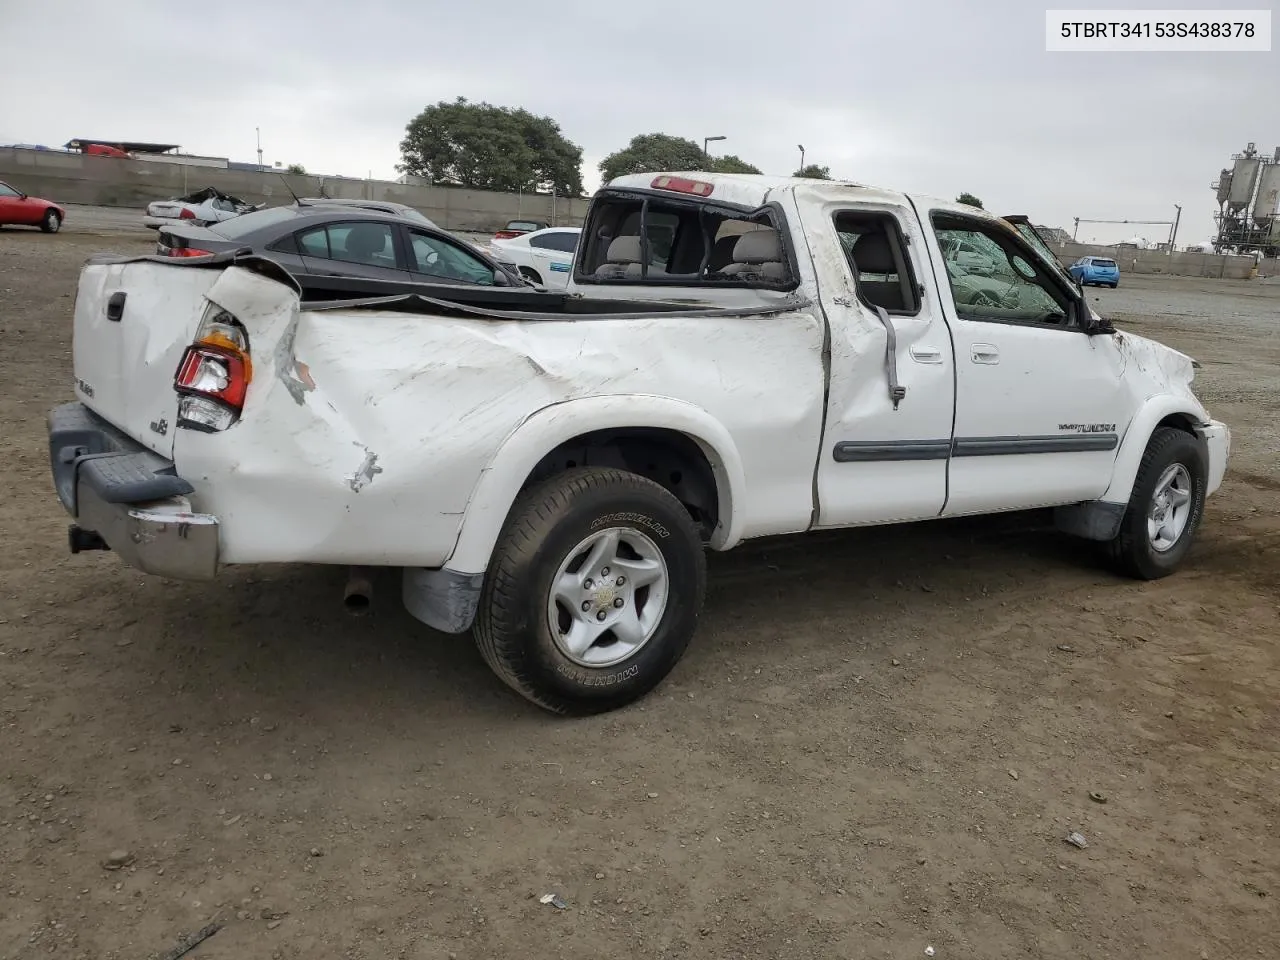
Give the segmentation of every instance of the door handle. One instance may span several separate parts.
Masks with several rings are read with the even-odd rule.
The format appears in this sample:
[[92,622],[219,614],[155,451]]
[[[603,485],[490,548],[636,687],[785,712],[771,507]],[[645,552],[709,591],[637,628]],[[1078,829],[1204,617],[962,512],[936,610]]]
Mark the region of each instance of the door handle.
[[107,320],[118,323],[122,320],[127,293],[123,291],[117,291],[109,297],[106,309]]
[[942,351],[935,347],[923,346],[912,346],[910,349],[910,355],[917,362],[927,364],[939,364],[943,363],[943,356]]
[[999,360],[999,352],[997,347],[991,344],[983,343],[974,343],[971,349],[971,358],[974,363],[983,364],[998,364]]

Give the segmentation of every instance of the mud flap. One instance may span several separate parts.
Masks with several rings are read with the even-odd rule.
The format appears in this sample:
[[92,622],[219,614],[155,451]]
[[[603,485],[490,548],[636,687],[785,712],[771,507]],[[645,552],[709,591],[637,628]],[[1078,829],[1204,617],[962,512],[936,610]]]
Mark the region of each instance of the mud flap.
[[467,631],[473,623],[485,574],[465,574],[444,569],[404,568],[402,583],[402,601],[407,611],[418,620],[442,632],[458,634]]
[[1100,501],[1093,501],[1073,505],[1055,508],[1054,515],[1055,527],[1065,533],[1086,539],[1105,542],[1112,540],[1117,536],[1128,505]]

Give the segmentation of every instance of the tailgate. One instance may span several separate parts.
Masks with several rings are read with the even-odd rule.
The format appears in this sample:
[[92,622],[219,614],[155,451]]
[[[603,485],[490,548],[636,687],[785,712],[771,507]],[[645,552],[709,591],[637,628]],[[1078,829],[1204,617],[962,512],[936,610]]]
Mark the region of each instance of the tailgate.
[[172,381],[185,348],[191,343],[208,303],[204,297],[222,272],[142,261],[87,264],[81,273],[75,306],[73,341],[73,357],[76,395],[84,404],[134,440],[171,460],[178,399]]

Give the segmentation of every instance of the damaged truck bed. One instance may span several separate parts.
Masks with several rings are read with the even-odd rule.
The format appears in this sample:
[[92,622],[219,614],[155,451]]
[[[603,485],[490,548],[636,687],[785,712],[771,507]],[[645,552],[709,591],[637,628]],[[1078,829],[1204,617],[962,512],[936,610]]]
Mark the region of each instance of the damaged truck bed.
[[[506,684],[557,713],[609,709],[643,696],[674,667],[695,631],[705,583],[704,549],[725,550],[748,538],[816,529],[1053,506],[1063,530],[1101,542],[1116,565],[1135,577],[1165,576],[1181,563],[1225,467],[1230,435],[1193,397],[1189,357],[1114,329],[1095,315],[1062,270],[1008,223],[972,208],[851,185],[761,177],[667,174],[621,179],[596,195],[565,293],[291,276],[269,260],[243,257],[94,259],[83,268],[75,308],[75,400],[49,413],[49,453],[56,491],[74,521],[72,550],[108,547],[142,570],[166,577],[211,578],[225,564],[296,562],[403,568],[403,602],[419,620],[450,633],[474,630],[481,654]],[[963,247],[982,263],[981,282],[966,282],[963,266],[942,252]]]

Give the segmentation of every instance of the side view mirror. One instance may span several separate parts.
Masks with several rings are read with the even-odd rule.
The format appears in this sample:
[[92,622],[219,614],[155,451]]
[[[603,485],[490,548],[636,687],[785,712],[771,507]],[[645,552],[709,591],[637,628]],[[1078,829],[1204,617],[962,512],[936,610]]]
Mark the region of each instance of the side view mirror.
[[1095,317],[1089,305],[1087,298],[1082,296],[1078,302],[1079,318],[1081,328],[1089,336],[1110,334],[1115,332],[1115,328],[1105,317]]

